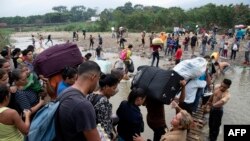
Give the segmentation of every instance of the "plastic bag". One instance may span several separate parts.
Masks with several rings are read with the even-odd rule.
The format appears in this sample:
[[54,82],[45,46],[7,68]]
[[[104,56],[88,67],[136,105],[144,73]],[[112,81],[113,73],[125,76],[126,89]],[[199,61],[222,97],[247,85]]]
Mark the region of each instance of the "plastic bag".
[[111,73],[112,65],[113,64],[109,61],[99,60],[95,60],[95,61],[100,67],[102,72],[106,74],[109,73]]
[[193,59],[190,59],[182,61],[173,68],[173,70],[177,72],[180,75],[185,78],[185,80],[193,79],[199,77],[205,72],[207,64],[207,62],[204,58],[200,57],[197,57]]

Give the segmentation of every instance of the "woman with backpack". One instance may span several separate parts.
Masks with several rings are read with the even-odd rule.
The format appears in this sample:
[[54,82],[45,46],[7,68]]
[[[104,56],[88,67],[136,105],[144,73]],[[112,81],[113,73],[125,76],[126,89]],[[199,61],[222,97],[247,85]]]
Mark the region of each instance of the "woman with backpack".
[[23,115],[25,119],[24,122],[16,110],[7,107],[10,101],[10,93],[7,86],[5,85],[0,85],[0,140],[22,141],[24,140],[24,136],[22,135],[27,135],[29,131],[30,123],[31,110],[25,110],[23,111]]
[[105,74],[107,75],[101,75],[100,78],[99,83],[99,87],[100,87],[98,91],[92,93],[87,96],[87,99],[92,103],[96,113],[96,123],[101,125],[104,129],[110,139],[114,139],[115,137],[114,131],[113,128],[113,122],[111,117],[112,113],[112,105],[109,101],[110,98],[115,95],[118,91],[117,86],[119,82],[118,78],[113,75],[109,74]]

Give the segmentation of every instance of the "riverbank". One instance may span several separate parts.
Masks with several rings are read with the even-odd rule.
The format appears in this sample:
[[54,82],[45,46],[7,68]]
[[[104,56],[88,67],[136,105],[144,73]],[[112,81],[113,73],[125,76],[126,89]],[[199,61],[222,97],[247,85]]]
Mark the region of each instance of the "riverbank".
[[[117,42],[116,38],[112,38],[112,37],[111,33],[105,32],[88,32],[86,33],[86,37],[84,40],[81,32],[78,33],[79,36],[79,40],[78,41],[74,41],[79,47],[82,51],[87,51],[89,48],[89,37],[91,34],[94,38],[94,47],[95,49],[98,45],[98,35],[100,34],[103,40],[103,48],[104,52],[108,52],[117,53],[120,51],[119,45]],[[48,41],[47,40],[47,36],[51,33],[52,40],[56,40],[60,42],[61,43],[68,41],[72,42],[73,38],[73,33],[71,32],[22,32],[18,32],[11,35],[11,39],[21,37],[27,37],[31,39],[31,35],[35,35],[35,39],[38,44],[39,39],[37,38],[39,38],[38,34],[42,35],[44,39],[43,44]],[[151,52],[149,46],[149,33],[146,34],[145,41],[145,46],[144,48],[140,47],[141,41],[141,34],[139,33],[128,33],[128,35],[126,38],[127,42],[125,42],[125,46],[129,44],[133,44],[133,51],[134,55],[143,56],[148,58],[151,56]],[[243,47],[246,43],[246,41],[241,41],[241,43],[239,51],[237,54],[236,59],[235,61],[230,61],[229,59],[221,58],[221,60],[226,61],[234,65],[242,66],[242,62],[244,61],[244,49]],[[188,52],[184,52],[183,59],[186,59],[191,57],[191,49],[189,45],[189,50]],[[219,42],[221,38],[221,34],[216,36],[218,44],[216,46],[215,51],[217,51],[218,50]],[[199,45],[198,45],[195,50],[195,55],[199,56],[199,52],[200,50]],[[212,51],[210,51],[210,47],[211,46],[207,45],[207,53],[208,55],[212,53]],[[184,36],[180,36],[180,38],[179,42],[182,46],[183,39],[186,37],[183,35]],[[233,38],[229,38],[231,39],[226,39],[230,46],[233,41]],[[164,55],[164,51],[162,51],[160,55],[163,57]],[[229,48],[228,55],[230,58],[230,50]],[[199,42],[200,45],[200,37],[201,35],[198,36]],[[168,60],[168,57],[165,57],[166,60]],[[165,66],[169,63],[167,62],[168,63],[163,65]],[[13,39],[12,42],[16,42]],[[30,39],[30,45],[32,42]],[[155,35],[159,35],[159,33]]]

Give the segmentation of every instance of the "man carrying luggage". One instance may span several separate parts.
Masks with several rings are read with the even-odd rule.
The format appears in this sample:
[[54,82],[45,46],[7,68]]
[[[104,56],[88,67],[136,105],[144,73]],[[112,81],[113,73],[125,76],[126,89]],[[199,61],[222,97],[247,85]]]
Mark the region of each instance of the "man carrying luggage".
[[59,96],[60,104],[58,108],[58,113],[56,119],[56,140],[59,141],[63,140],[68,141],[101,141],[101,140],[96,127],[96,118],[95,111],[91,102],[86,99],[86,96],[94,91],[99,81],[101,70],[97,63],[91,61],[87,61],[78,66],[78,77],[74,84],[70,87],[61,93],[62,97],[64,94],[71,95],[61,101]]

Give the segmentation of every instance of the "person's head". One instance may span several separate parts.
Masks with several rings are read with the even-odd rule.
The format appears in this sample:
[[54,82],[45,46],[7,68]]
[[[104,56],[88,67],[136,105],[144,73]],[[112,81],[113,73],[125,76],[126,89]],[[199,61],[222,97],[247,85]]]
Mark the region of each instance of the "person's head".
[[115,69],[115,68],[111,70],[111,74],[115,76],[119,81],[119,82],[123,79],[124,73],[124,71],[119,69]]
[[66,83],[70,85],[73,85],[77,78],[77,70],[75,68],[69,67],[65,67],[62,71],[62,73],[61,74],[64,81]]
[[8,104],[10,99],[10,95],[8,86],[6,85],[0,84],[0,102],[2,105],[5,101],[6,103],[6,107]]
[[1,52],[1,56],[6,59],[9,59],[8,50],[8,48],[4,48]]
[[18,86],[25,86],[26,85],[28,81],[27,80],[27,75],[24,71],[23,73],[22,70],[18,69],[14,69],[11,74],[12,78],[14,81],[17,87]]
[[86,61],[87,61],[91,58],[92,54],[91,53],[87,53],[85,56]]
[[29,50],[33,52],[34,52],[35,48],[33,45],[28,45],[27,50]]
[[28,64],[21,63],[19,64],[18,64],[17,68],[21,70],[22,73],[26,73],[27,77],[29,76],[31,72],[28,66],[26,65]]
[[0,69],[0,85],[7,85],[9,81],[9,78],[8,73],[7,73],[2,69]]
[[129,48],[131,50],[133,47],[132,43],[131,45],[130,43],[128,46],[128,50]]
[[0,59],[0,68],[2,69],[7,73],[11,72],[11,69],[9,61],[8,61],[4,59]]
[[178,49],[182,48],[181,47],[181,45],[178,45]]
[[19,48],[15,48],[12,52],[11,56],[12,54],[13,58],[15,56],[19,56],[21,53],[21,49]]
[[76,83],[80,83],[80,84],[85,81],[88,81],[88,88],[89,92],[87,93],[92,93],[95,89],[96,88],[99,81],[100,76],[101,72],[101,70],[99,66],[96,62],[92,61],[87,61],[85,62],[84,62],[78,66],[77,73],[78,71],[78,76],[76,82]]
[[128,97],[128,101],[130,104],[134,104],[135,105],[140,106],[144,104],[146,98],[146,94],[144,90],[141,88],[133,88],[130,93]]
[[213,63],[217,62],[216,61],[214,56],[213,54],[210,58],[210,59],[212,62]]
[[182,130],[189,129],[191,126],[193,122],[191,115],[185,110],[182,110],[174,116],[171,122],[171,123],[174,128],[177,128]]
[[225,42],[225,45],[228,45],[228,42]]
[[117,86],[119,82],[118,77],[117,79],[114,75],[108,74],[106,74],[101,75],[99,82],[100,90],[107,98],[109,98],[115,95],[118,91]]
[[23,57],[25,57],[25,60],[30,61],[34,60],[33,59],[33,52],[31,50],[27,49],[23,50],[22,53]]
[[232,81],[229,79],[224,79],[221,84],[220,87],[220,91],[224,92],[229,88],[230,88]]
[[216,66],[219,66],[219,63],[217,61],[213,64]]

